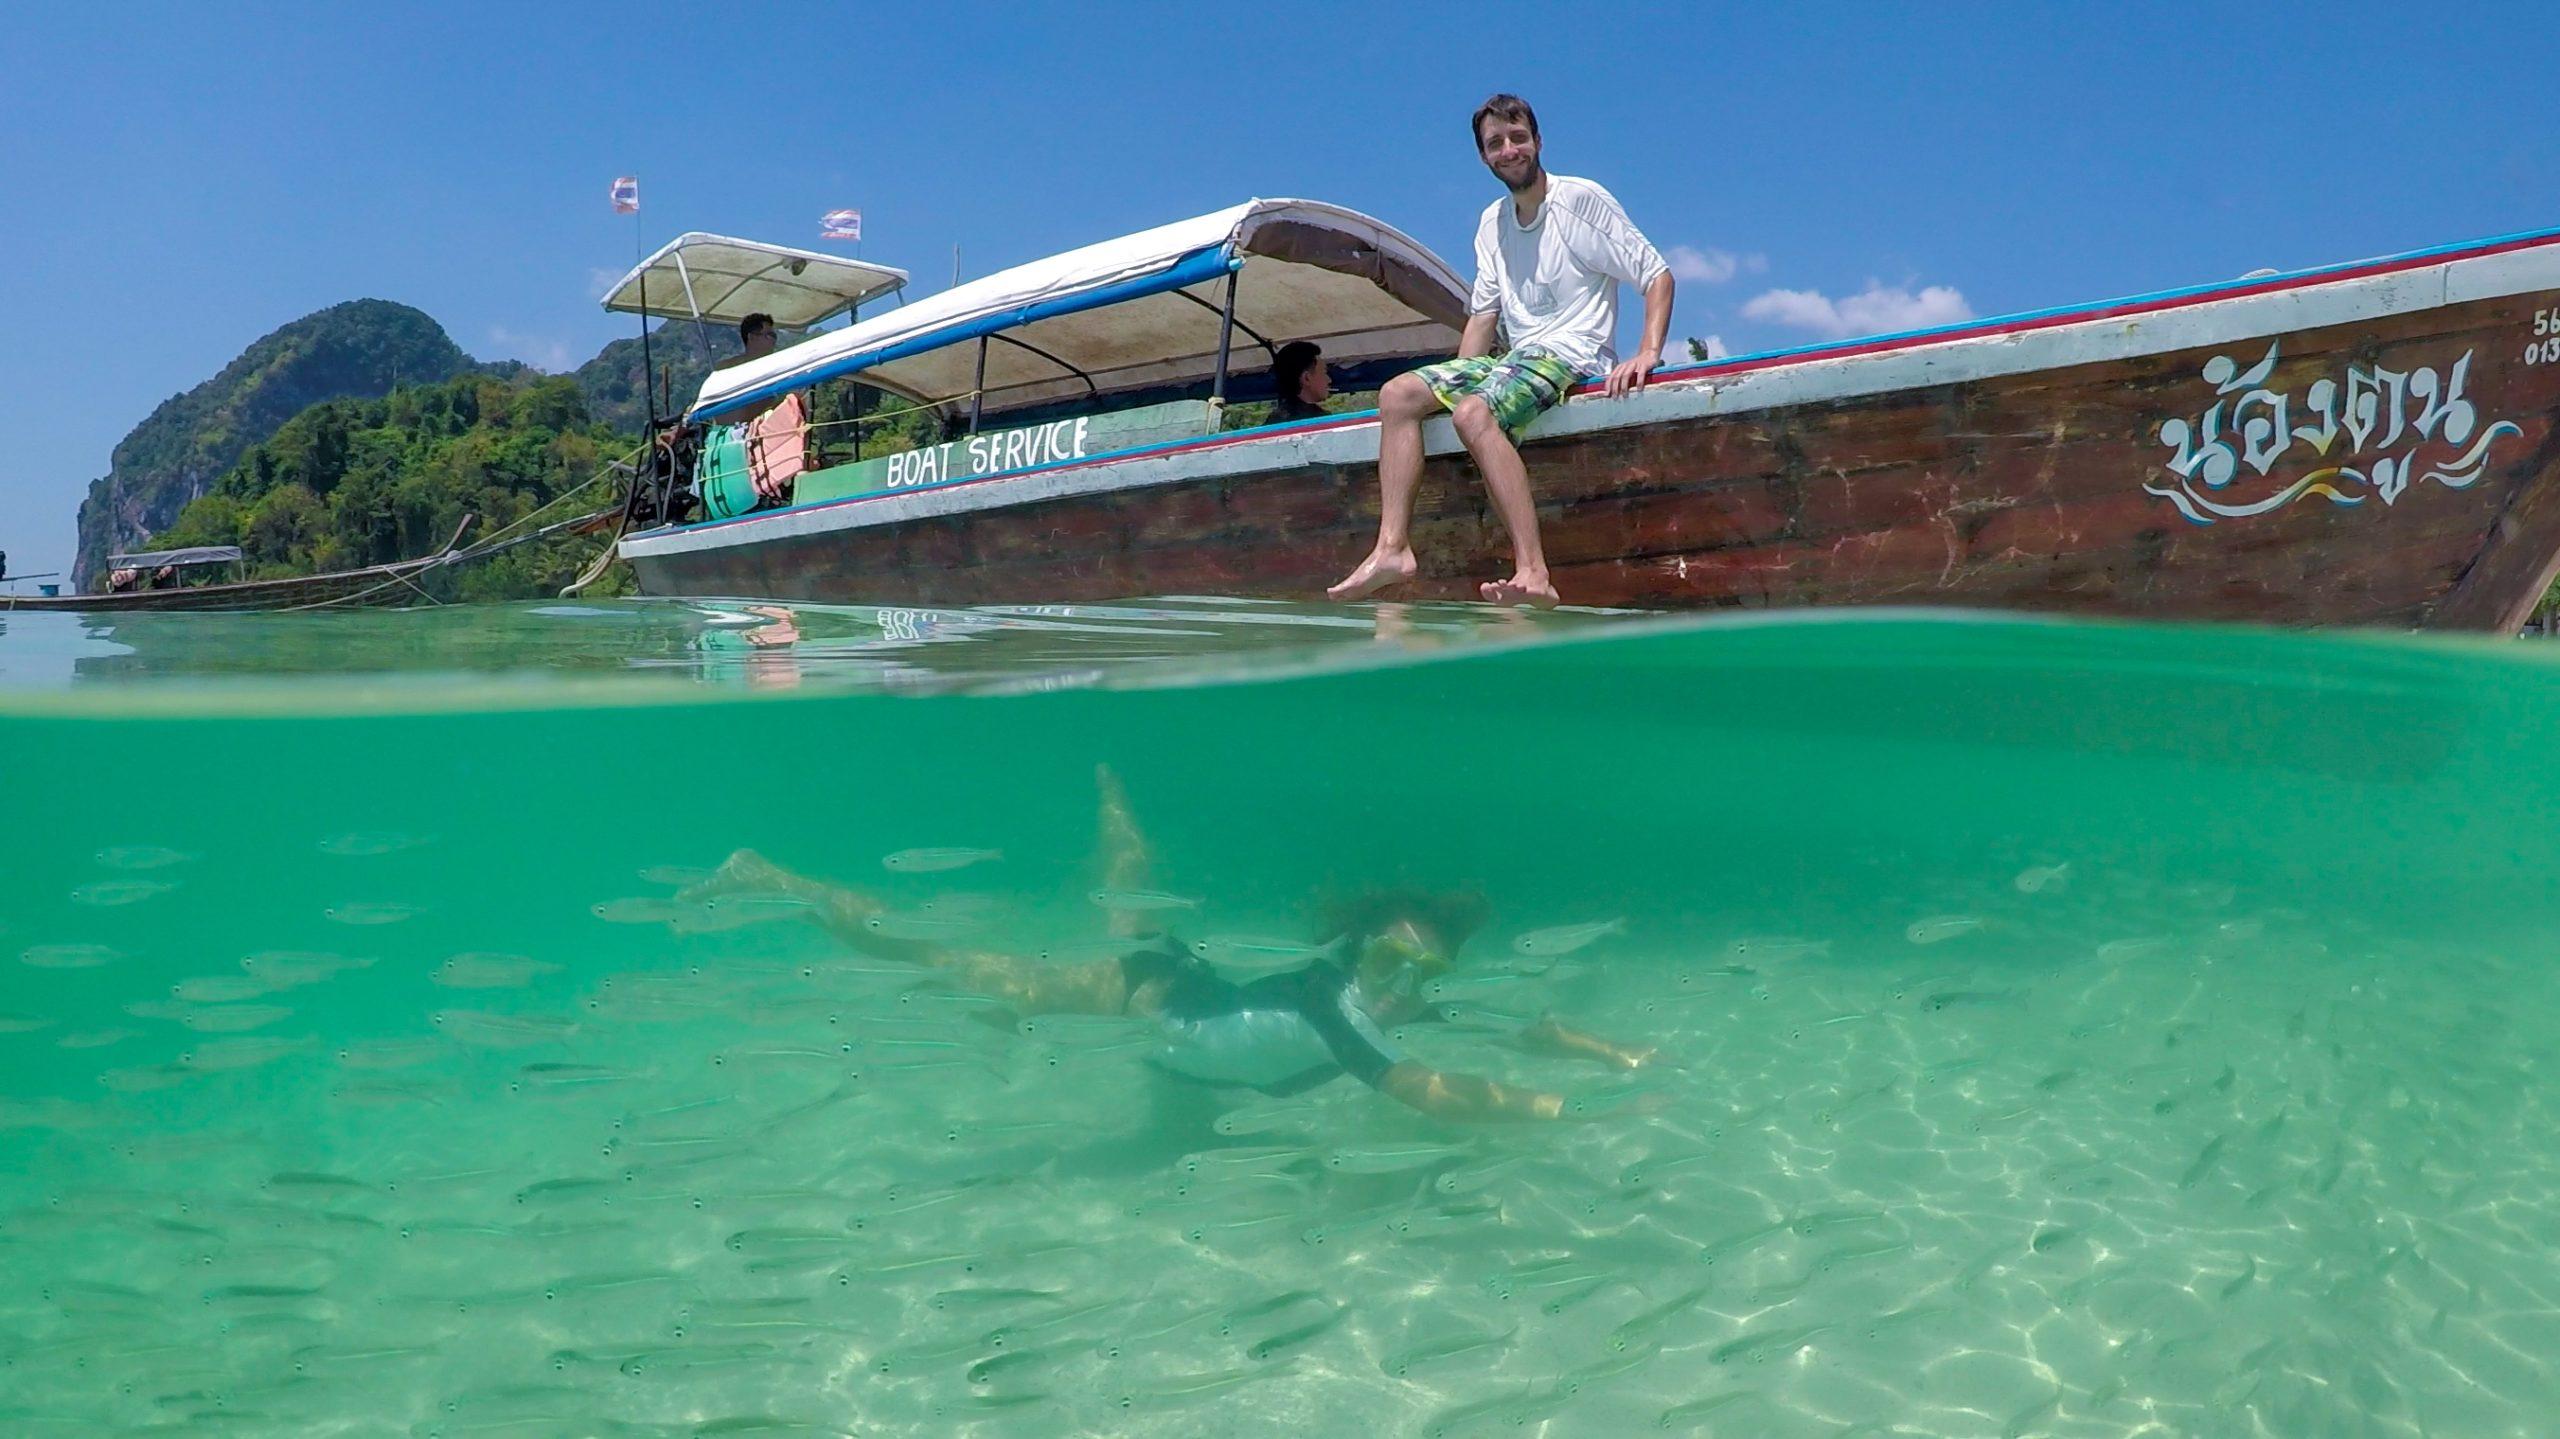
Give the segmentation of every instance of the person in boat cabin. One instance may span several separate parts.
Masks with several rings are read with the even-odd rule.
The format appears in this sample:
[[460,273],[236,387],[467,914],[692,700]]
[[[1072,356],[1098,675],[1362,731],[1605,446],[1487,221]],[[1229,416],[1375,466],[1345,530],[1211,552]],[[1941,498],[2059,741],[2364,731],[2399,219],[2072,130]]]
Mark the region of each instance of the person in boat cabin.
[[712,368],[719,370],[760,359],[772,353],[777,348],[778,338],[773,319],[768,313],[759,312],[746,315],[738,325],[743,353],[716,363]]
[[[808,422],[805,399],[798,390],[751,405],[726,422],[746,424],[749,479],[756,494],[768,504],[789,503],[798,477],[807,467]],[[758,360],[774,352],[779,341],[772,316],[759,311],[745,317],[738,323],[743,353],[714,365],[715,371]]]
[[[1377,892],[1331,908],[1323,920],[1339,941],[1307,948],[1303,963],[1243,980],[1229,979],[1209,961],[1217,942],[1181,943],[1158,927],[1163,910],[1112,909],[1112,931],[1124,951],[1085,961],[1004,954],[892,933],[885,903],[875,897],[791,872],[751,850],[738,850],[708,880],[679,892],[679,901],[709,901],[743,893],[806,903],[812,920],[856,950],[937,972],[954,988],[1003,1000],[1016,1015],[1120,1015],[1154,1022],[1164,1043],[1148,1057],[1155,1068],[1214,1089],[1245,1089],[1272,1095],[1297,1094],[1346,1075],[1427,1115],[1458,1121],[1561,1119],[1568,1113],[1565,1097],[1428,1066],[1399,1054],[1385,1028],[1448,1017],[1419,993],[1425,980],[1450,971],[1458,948],[1482,919],[1482,903],[1470,897]],[[1152,857],[1115,773],[1099,768],[1102,900],[1135,905],[1169,900],[1151,890]],[[1627,1071],[1655,1063],[1655,1050],[1619,1046],[1548,1017],[1516,1033],[1520,1047]]]
[[[1476,464],[1513,547],[1514,571],[1508,579],[1481,584],[1481,597],[1493,603],[1552,605],[1559,599],[1542,549],[1528,476],[1516,446],[1520,432],[1578,384],[1603,375],[1611,398],[1641,387],[1660,364],[1669,329],[1675,285],[1666,263],[1609,192],[1590,180],[1546,172],[1537,118],[1526,101],[1499,93],[1477,108],[1472,125],[1479,158],[1508,191],[1484,212],[1476,238],[1477,274],[1457,358],[1391,379],[1379,396],[1381,517],[1375,548],[1328,596],[1353,601],[1416,576],[1408,528],[1423,461],[1422,422],[1445,408]],[[1613,353],[1620,282],[1640,288],[1645,298],[1644,334],[1637,354],[1621,363]]]
[[1274,407],[1270,422],[1283,423],[1319,417],[1328,413],[1324,403],[1331,394],[1331,379],[1319,346],[1312,341],[1300,340],[1284,344],[1277,352],[1273,368]]

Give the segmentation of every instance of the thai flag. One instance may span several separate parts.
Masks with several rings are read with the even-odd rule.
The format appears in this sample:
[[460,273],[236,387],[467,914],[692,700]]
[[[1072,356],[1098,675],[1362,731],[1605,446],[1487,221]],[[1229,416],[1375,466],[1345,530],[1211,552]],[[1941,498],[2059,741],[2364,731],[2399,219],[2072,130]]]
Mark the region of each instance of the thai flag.
[[843,209],[826,213],[821,220],[821,238],[829,240],[846,240],[859,241],[862,237],[861,230],[862,220],[861,211],[854,209]]
[[638,178],[625,176],[614,179],[610,193],[614,214],[636,214],[639,210]]

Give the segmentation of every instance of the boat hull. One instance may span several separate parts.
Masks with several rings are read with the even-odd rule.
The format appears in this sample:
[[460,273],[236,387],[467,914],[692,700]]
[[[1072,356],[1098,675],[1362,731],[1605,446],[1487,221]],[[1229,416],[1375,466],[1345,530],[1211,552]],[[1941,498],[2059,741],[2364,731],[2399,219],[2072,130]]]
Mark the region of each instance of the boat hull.
[[[2515,630],[2560,566],[2560,244],[2540,244],[2117,313],[2095,310],[1857,351],[1689,368],[1635,400],[1578,399],[1523,446],[1557,587],[1570,603],[1659,607],[1937,604],[2167,619]],[[1165,593],[1314,598],[1365,554],[1377,522],[1374,421],[1360,419],[1016,476],[979,490],[866,497],[829,514],[782,511],[623,547],[649,593],[931,605],[1073,602]],[[1413,531],[1423,573],[1396,595],[1472,598],[1476,582],[1508,573],[1509,550],[1473,470],[1437,422]]]

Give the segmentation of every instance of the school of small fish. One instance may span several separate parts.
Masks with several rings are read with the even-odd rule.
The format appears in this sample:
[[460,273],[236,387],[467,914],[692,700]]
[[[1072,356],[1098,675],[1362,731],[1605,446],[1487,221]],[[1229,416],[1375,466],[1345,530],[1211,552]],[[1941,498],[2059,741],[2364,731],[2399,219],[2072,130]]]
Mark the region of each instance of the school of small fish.
[[[1159,1030],[1123,1016],[1027,1014],[826,933],[806,896],[669,897],[711,874],[693,855],[565,907],[574,943],[508,933],[455,894],[403,893],[372,869],[436,841],[369,830],[309,842],[328,882],[309,918],[345,952],[225,946],[178,959],[120,926],[206,891],[204,854],[144,843],[110,847],[52,909],[8,915],[0,1076],[0,1432],[472,1435],[1697,1434],[1771,1435],[2529,1434],[2555,1412],[2560,1156],[2540,1075],[2560,992],[2537,955],[2427,952],[2209,890],[2115,881],[2099,865],[2029,854],[1974,884],[1879,911],[1869,931],[1804,936],[1767,912],[1716,923],[1607,910],[1516,915],[1421,988],[1441,1015],[1389,1035],[1413,1059],[1567,1095],[1565,1122],[1468,1126],[1433,1122],[1345,1078],[1287,1098],[1201,1088],[1152,1068]],[[1000,851],[937,846],[847,861],[910,887],[871,933],[1079,966],[1129,950],[1104,924],[1143,915],[1239,982],[1345,952],[1336,937],[1220,925],[1215,894],[1107,889],[1068,895],[1085,928],[1032,927],[1002,895],[918,888],[1003,873]],[[1547,1017],[1653,1055],[1632,1074],[1533,1037]]]

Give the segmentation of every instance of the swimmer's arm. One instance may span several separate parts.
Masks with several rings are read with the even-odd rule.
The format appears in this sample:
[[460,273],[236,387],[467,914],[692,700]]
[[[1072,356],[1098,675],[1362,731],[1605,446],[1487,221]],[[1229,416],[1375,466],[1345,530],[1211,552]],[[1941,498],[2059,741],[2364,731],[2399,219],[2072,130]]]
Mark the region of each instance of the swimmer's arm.
[[1567,1058],[1589,1059],[1623,1069],[1633,1070],[1652,1062],[1658,1052],[1652,1048],[1635,1048],[1615,1044],[1547,1017],[1519,1033],[1518,1040],[1523,1047]]
[[1562,1096],[1509,1086],[1479,1076],[1436,1070],[1407,1059],[1394,1064],[1376,1081],[1378,1090],[1419,1111],[1436,1118],[1465,1121],[1558,1119],[1562,1114]]

